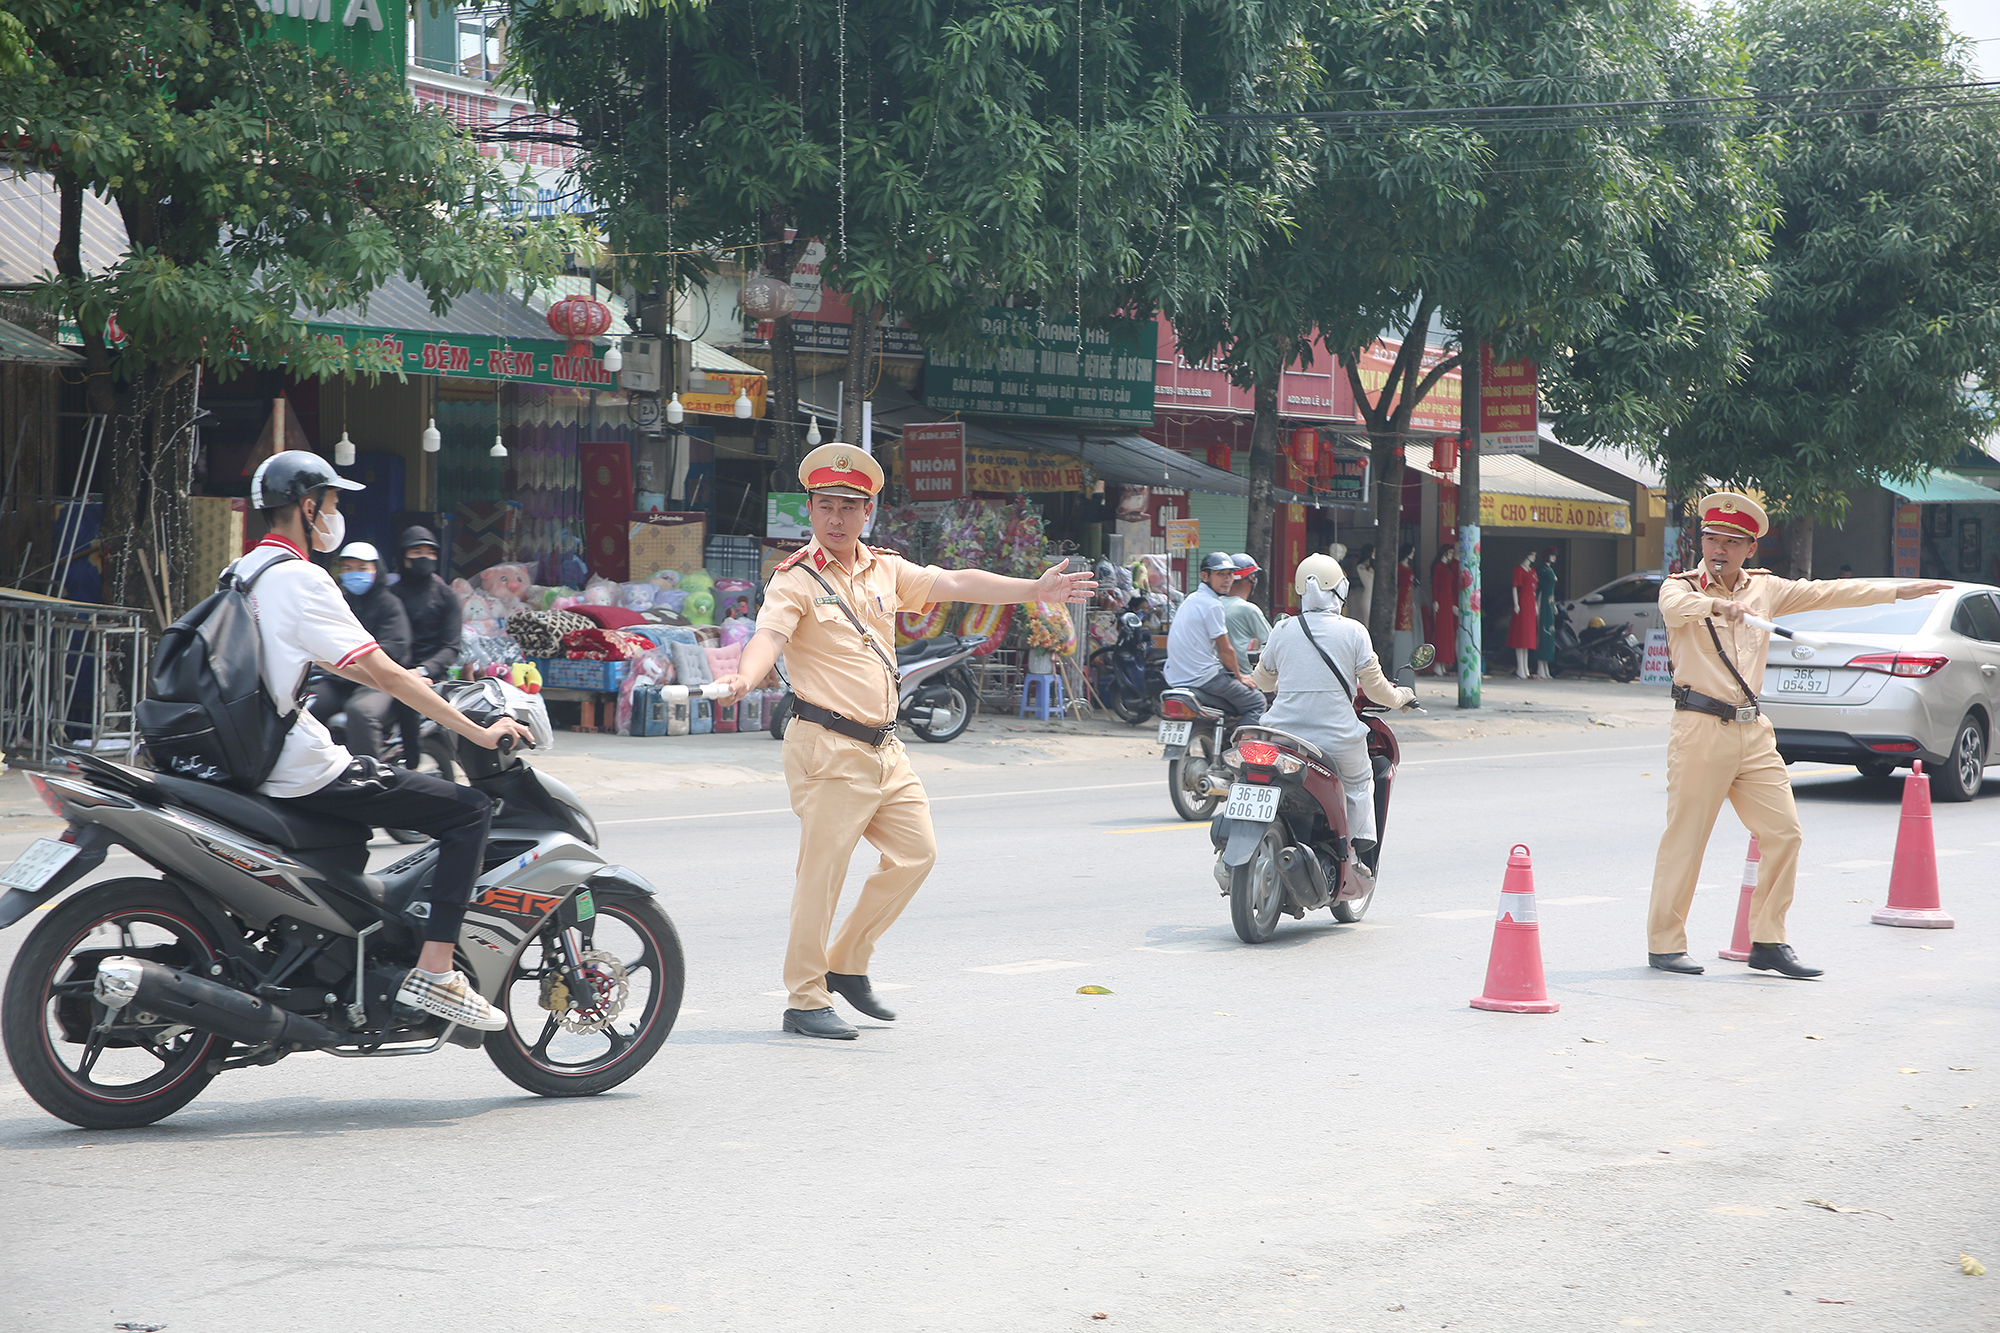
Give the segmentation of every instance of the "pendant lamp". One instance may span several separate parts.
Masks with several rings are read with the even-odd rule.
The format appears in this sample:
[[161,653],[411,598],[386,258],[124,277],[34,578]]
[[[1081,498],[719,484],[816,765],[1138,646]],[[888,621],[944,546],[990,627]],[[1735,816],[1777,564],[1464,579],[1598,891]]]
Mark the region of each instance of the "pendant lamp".
[[354,465],[356,458],[356,447],[350,438],[348,432],[344,429],[334,448],[334,464],[339,467],[348,467]]
[[437,453],[441,447],[441,435],[437,428],[433,417],[421,435],[421,447],[424,452]]

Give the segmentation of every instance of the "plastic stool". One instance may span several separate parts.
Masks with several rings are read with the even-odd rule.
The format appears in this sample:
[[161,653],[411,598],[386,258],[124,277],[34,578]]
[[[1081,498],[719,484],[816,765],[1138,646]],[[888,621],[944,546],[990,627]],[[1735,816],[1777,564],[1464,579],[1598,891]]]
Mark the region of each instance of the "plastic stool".
[[[1019,715],[1026,719],[1031,707],[1035,708],[1037,717],[1042,720],[1050,720],[1052,708],[1056,717],[1061,718],[1064,712],[1064,693],[1060,674],[1041,674],[1031,673],[1024,676]],[[1038,696],[1031,705],[1031,695]]]

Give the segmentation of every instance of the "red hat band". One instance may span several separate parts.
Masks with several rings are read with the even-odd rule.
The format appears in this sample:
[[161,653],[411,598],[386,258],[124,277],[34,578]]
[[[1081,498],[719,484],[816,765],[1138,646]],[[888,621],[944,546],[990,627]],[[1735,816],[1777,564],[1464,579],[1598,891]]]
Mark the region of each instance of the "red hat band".
[[809,490],[838,486],[856,489],[871,496],[875,493],[872,482],[867,474],[857,469],[840,470],[830,467],[815,470],[808,475],[806,485]]
[[1704,512],[1703,529],[1724,529],[1732,534],[1755,539],[1758,535],[1754,521],[1750,516],[1737,511],[1716,508]]

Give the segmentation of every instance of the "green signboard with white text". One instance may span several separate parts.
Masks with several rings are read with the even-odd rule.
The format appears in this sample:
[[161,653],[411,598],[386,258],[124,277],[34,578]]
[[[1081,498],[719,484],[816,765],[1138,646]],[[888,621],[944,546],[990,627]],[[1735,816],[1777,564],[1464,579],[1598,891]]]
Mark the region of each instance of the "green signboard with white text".
[[331,57],[356,74],[391,72],[401,79],[406,63],[408,10],[406,0],[252,0],[258,10],[272,17],[270,34]]
[[924,372],[924,402],[933,409],[983,415],[1150,426],[1154,420],[1155,324],[1130,320],[1079,329],[1075,321],[1046,320],[1035,310],[993,307],[981,314],[982,330],[994,346],[971,354],[931,351]]

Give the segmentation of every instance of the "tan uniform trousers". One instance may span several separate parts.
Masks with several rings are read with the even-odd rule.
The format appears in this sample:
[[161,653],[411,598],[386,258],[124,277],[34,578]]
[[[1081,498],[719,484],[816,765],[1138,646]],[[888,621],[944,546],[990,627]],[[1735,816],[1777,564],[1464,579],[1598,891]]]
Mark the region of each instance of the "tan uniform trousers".
[[[783,762],[793,808],[802,825],[784,976],[791,1008],[808,1010],[828,1007],[832,1001],[824,982],[824,973],[866,974],[876,942],[906,907],[936,861],[936,844],[926,792],[912,770],[901,742],[895,739],[877,748],[796,717],[786,731]],[[863,836],[881,853],[880,861],[830,945],[829,935],[852,853]]]
[[1724,798],[1728,799],[1741,821],[1760,842],[1760,867],[1751,905],[1750,936],[1753,943],[1785,943],[1785,917],[1793,898],[1798,857],[1802,839],[1792,788],[1769,721],[1761,717],[1751,724],[1731,723],[1707,714],[1682,710],[1673,713],[1668,750],[1668,823],[1658,848],[1648,919],[1649,953],[1672,954],[1687,951],[1686,923],[1707,843]]

